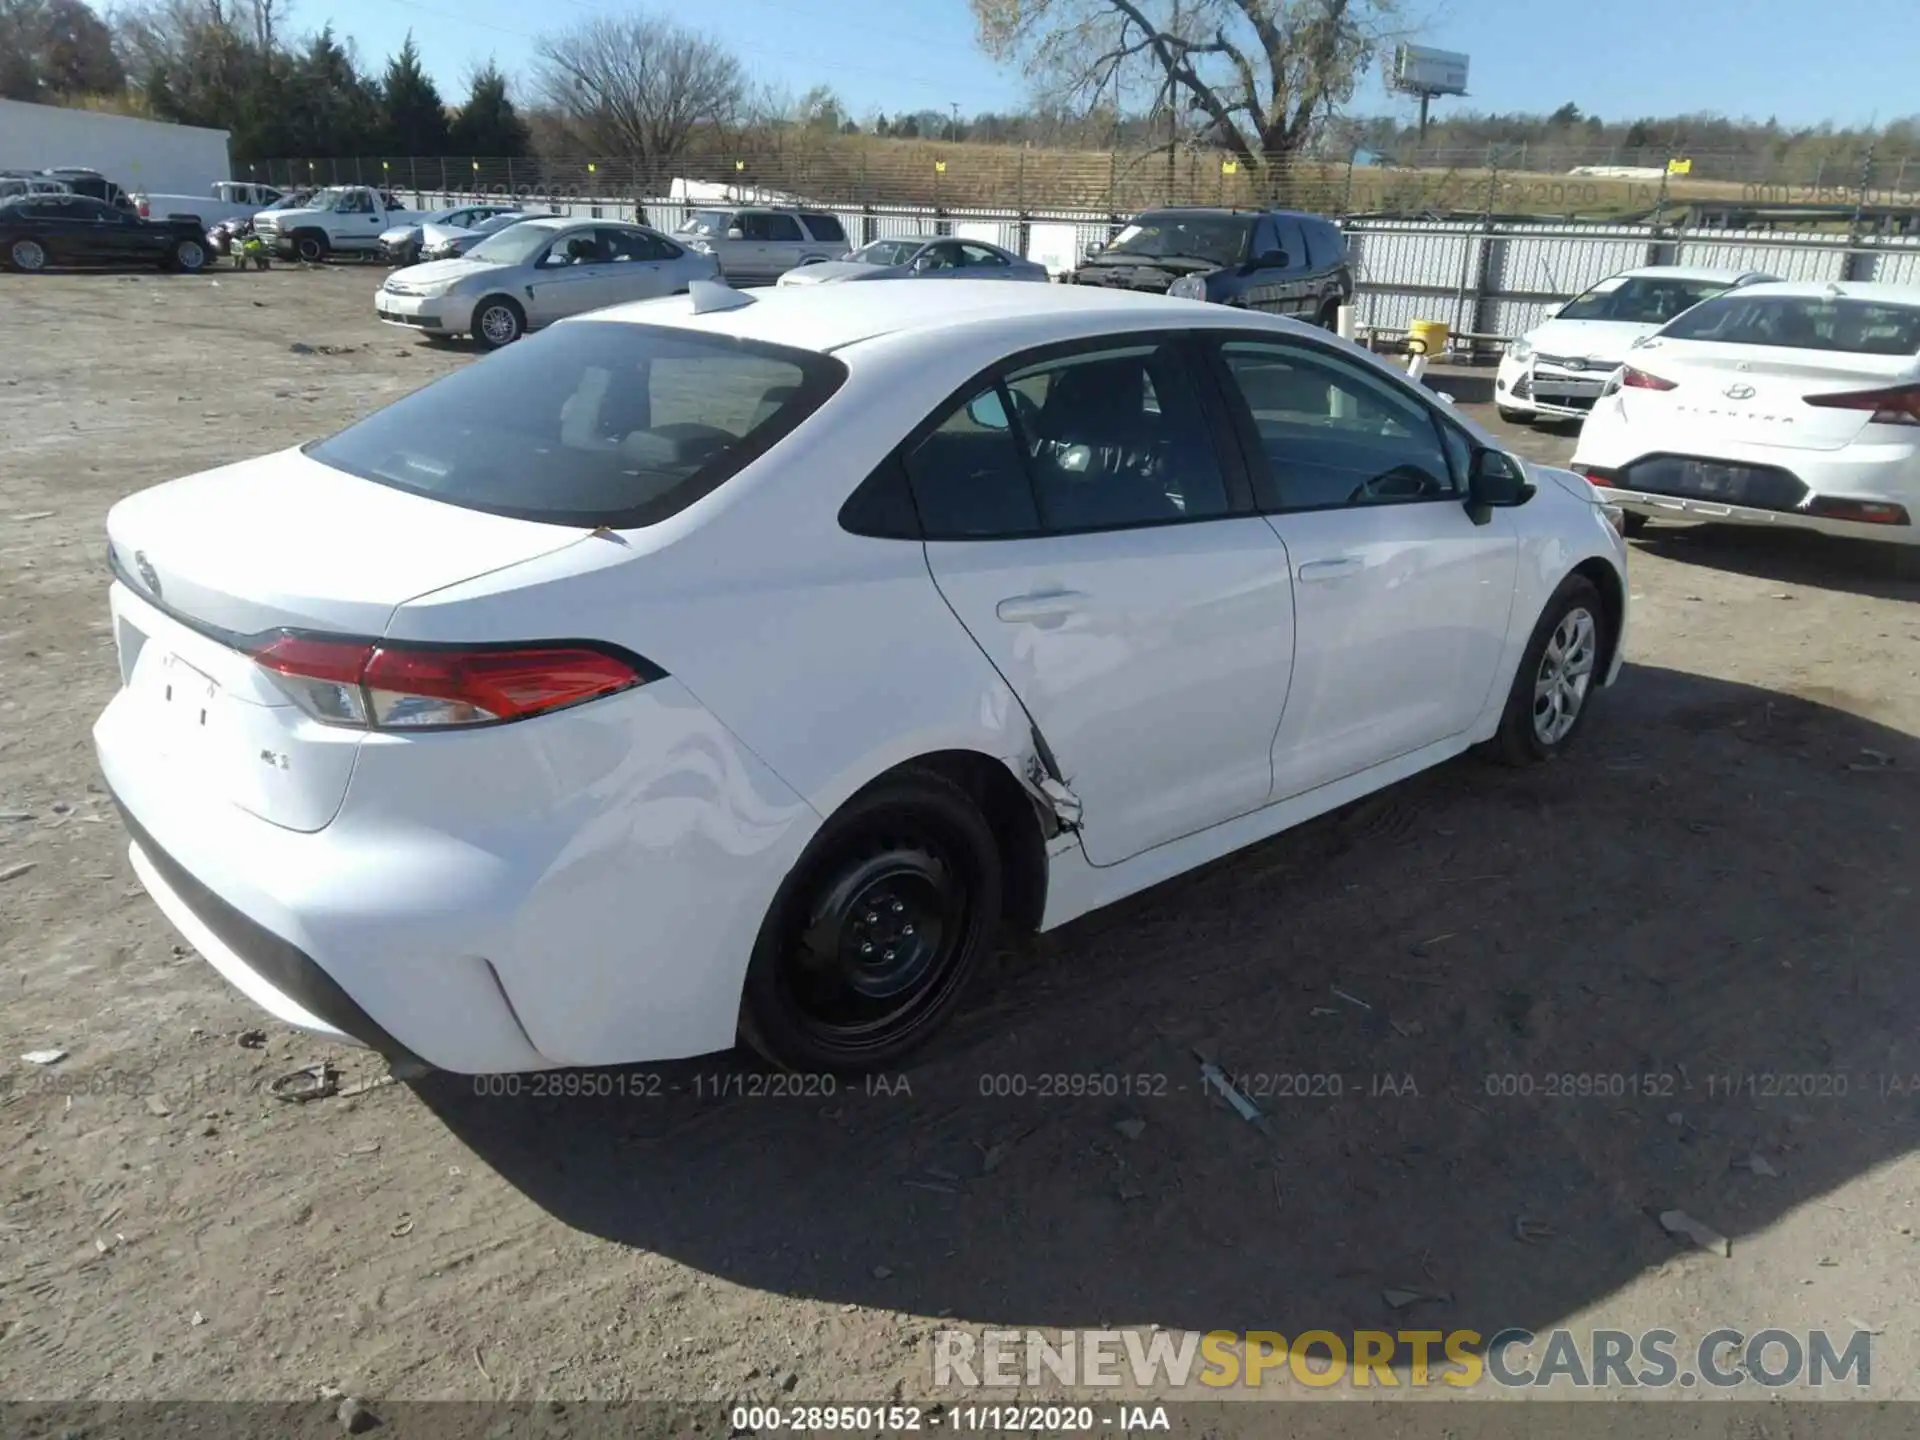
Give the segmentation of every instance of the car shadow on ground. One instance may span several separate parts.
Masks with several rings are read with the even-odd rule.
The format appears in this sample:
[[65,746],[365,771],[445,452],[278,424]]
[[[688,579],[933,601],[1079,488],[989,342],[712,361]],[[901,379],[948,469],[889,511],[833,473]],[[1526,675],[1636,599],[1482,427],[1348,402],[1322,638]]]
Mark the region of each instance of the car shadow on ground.
[[[1920,976],[1912,964],[1919,746],[1908,736],[1791,695],[1630,665],[1574,753],[1550,768],[1510,773],[1468,758],[1000,956],[954,1029],[922,1064],[872,1083],[780,1082],[740,1058],[577,1076],[603,1097],[503,1095],[504,1080],[430,1076],[418,1093],[475,1153],[563,1223],[763,1291],[996,1324],[1279,1329],[1546,1327],[1683,1253],[1653,1215],[1679,1206],[1734,1242],[1911,1147],[1920,1136]],[[1245,1121],[1201,1086],[1196,1048],[1237,1072],[1266,1124]],[[1388,1288],[1445,1297],[1389,1308]]]
[[1790,584],[1800,584],[1873,598],[1920,601],[1920,547],[1836,537],[1815,532],[1706,524],[1670,525],[1655,521],[1636,537],[1636,543],[1663,558]]

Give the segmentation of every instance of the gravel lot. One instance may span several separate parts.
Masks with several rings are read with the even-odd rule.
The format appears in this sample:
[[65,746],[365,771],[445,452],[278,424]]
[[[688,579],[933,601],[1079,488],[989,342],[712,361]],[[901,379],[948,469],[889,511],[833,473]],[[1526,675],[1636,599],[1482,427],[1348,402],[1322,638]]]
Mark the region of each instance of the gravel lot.
[[[1565,764],[1517,775],[1463,761],[1003,955],[946,1041],[892,1093],[771,1101],[734,1089],[738,1057],[670,1068],[653,1098],[501,1097],[448,1077],[294,1106],[265,1093],[273,1076],[330,1057],[351,1085],[380,1067],[268,1023],[178,941],[137,885],[93,764],[89,728],[115,686],[102,559],[104,510],[139,487],[320,434],[472,358],[375,324],[371,267],[208,276],[0,276],[0,944],[7,992],[0,1027],[0,1396],[11,1398],[613,1398],[870,1400],[931,1395],[929,1334],[943,1324],[1265,1329],[1622,1327],[1875,1330],[1873,1394],[1920,1395],[1913,1288],[1920,1111],[1920,903],[1920,591],[1880,551],[1780,537],[1657,527],[1635,546],[1630,664]],[[1266,1135],[1202,1093],[1194,1046],[1247,1076],[1273,1121]],[[1047,1076],[1168,1075],[1154,1097],[1043,1095]],[[1676,1244],[1649,1214],[1677,1205],[1732,1238],[1730,1258]],[[1671,1077],[1618,1093],[1549,1099],[1550,1076]],[[1282,1094],[1297,1076],[1340,1076],[1341,1098]],[[1395,1313],[1381,1291],[1409,1285],[1448,1297]],[[1528,454],[1565,460],[1569,436],[1524,433]],[[1536,1244],[1515,1239],[1517,1216],[1552,1225]],[[17,1058],[51,1046],[71,1053],[50,1069]]]

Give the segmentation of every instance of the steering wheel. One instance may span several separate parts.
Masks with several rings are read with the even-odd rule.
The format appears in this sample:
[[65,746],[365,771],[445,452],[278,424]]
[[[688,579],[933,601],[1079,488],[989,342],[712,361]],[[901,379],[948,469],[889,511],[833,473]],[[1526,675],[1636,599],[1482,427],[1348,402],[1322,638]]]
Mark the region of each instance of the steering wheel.
[[1432,478],[1427,471],[1415,465],[1401,465],[1370,478],[1357,487],[1349,494],[1345,503],[1349,505],[1372,501],[1428,498],[1437,494]]

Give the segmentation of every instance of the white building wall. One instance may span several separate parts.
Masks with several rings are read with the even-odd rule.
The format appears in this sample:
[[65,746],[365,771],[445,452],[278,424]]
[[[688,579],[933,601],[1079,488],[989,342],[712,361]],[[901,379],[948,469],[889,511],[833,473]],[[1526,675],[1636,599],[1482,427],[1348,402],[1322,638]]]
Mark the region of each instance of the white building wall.
[[0,169],[40,169],[66,165],[91,168],[130,191],[205,194],[214,182],[229,178],[228,132],[0,99]]

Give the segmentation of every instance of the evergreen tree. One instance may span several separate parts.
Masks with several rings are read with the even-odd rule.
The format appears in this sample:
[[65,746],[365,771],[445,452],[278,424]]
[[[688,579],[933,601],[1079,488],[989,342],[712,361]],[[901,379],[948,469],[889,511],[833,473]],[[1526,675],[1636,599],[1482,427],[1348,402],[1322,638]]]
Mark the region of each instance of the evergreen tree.
[[380,92],[384,123],[384,151],[399,156],[440,156],[449,153],[449,125],[445,107],[435,85],[423,69],[416,44],[409,31],[401,50],[390,59]]
[[509,98],[506,79],[491,60],[485,68],[476,73],[471,80],[469,96],[453,117],[450,133],[451,152],[460,155],[491,158],[520,158],[530,153],[530,131]]

